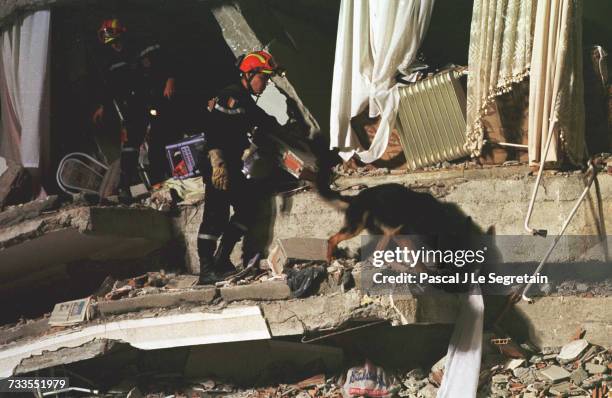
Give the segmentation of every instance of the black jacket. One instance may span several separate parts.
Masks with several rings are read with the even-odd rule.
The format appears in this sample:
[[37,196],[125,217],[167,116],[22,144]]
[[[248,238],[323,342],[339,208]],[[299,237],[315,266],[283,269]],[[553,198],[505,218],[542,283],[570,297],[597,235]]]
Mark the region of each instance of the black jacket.
[[174,77],[173,67],[162,47],[156,42],[151,42],[141,45],[136,45],[126,42],[122,50],[118,52],[107,46],[103,48],[102,76],[104,87],[100,96],[100,103],[107,103],[115,99],[119,101],[124,101],[130,97],[149,102],[161,100],[165,84],[168,78]]
[[247,90],[240,84],[232,84],[219,91],[217,96],[208,101],[208,111],[206,117],[204,130],[207,136],[209,149],[219,149],[223,151],[226,162],[232,167],[241,166],[241,158],[243,153],[249,146],[248,134],[257,128],[257,136],[280,127],[275,118],[269,115],[257,105]]

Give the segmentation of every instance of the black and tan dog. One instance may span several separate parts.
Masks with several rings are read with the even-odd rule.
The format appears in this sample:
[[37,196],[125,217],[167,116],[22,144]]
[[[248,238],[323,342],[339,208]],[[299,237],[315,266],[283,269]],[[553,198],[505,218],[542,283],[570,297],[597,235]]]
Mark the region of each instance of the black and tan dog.
[[[428,193],[414,191],[402,185],[393,183],[380,185],[364,189],[356,195],[345,195],[330,188],[333,165],[338,163],[338,156],[328,152],[323,155],[319,150],[319,169],[315,183],[315,188],[321,197],[336,208],[344,212],[344,226],[328,239],[327,258],[330,262],[339,243],[357,236],[365,229],[371,234],[383,235],[376,249],[382,249],[393,239],[399,235],[416,235],[436,239],[432,246],[439,246],[439,238],[443,236],[456,248],[465,244],[464,239],[475,230],[470,218],[465,216],[456,206],[441,202]],[[403,238],[401,244],[409,248],[415,244]]]

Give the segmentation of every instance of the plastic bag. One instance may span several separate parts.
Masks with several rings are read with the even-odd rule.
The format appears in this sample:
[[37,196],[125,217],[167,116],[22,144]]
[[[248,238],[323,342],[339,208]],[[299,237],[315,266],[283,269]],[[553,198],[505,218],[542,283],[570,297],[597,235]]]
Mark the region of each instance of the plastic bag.
[[388,375],[382,367],[376,366],[367,360],[363,367],[353,367],[347,371],[346,379],[342,388],[342,394],[344,398],[349,398],[361,396],[376,398],[391,398],[399,388],[399,384],[394,376]]

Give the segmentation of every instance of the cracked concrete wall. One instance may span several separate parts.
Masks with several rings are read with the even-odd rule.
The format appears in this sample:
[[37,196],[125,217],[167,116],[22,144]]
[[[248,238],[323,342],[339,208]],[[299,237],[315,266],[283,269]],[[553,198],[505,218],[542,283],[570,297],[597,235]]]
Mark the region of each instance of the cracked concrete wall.
[[[427,190],[444,202],[454,203],[480,227],[485,230],[494,225],[496,235],[526,235],[523,224],[535,177],[528,177],[520,170],[515,169],[513,175],[506,170],[500,168],[500,176],[493,176],[489,170],[476,171],[481,177],[472,174],[469,178],[449,172],[441,172],[352,178],[348,177],[340,180],[340,185],[344,187],[357,184],[372,186],[393,182],[423,190]],[[290,210],[277,218],[275,225],[275,237],[286,238],[298,236],[307,237],[327,238],[333,233],[337,232],[343,221],[343,214],[318,198],[316,193],[308,192],[292,196]],[[550,234],[558,232],[562,223],[584,188],[582,176],[578,174],[546,176],[537,197],[532,219],[532,226],[548,229]],[[589,195],[568,227],[567,235],[597,235],[599,219],[596,189],[592,185]],[[601,195],[602,212],[606,226],[612,225],[612,175],[600,174],[598,178]]]
[[[427,190],[443,201],[455,204],[484,231],[493,226],[496,235],[528,235],[524,229],[523,224],[535,178],[526,176],[527,169],[517,168],[495,168],[493,172],[489,169],[465,171],[445,171],[426,173],[362,177],[347,177],[339,180],[339,186],[344,187],[357,184],[372,186],[394,182],[422,190]],[[308,237],[326,239],[343,227],[344,214],[322,200],[315,192],[304,192],[285,198],[277,195],[273,200],[271,215],[272,238]],[[550,235],[555,235],[584,188],[584,182],[580,174],[546,176],[537,197],[532,222],[533,227],[548,229]],[[582,204],[567,230],[566,235],[598,235],[599,216],[596,189],[592,186],[588,197]],[[181,218],[182,229],[187,239],[189,269],[197,273],[197,254],[195,238],[202,214],[201,207],[186,207]],[[612,175],[601,174],[598,178],[601,195],[600,199],[606,228],[603,235],[612,235],[609,228],[612,223]],[[341,246],[355,251],[361,244],[360,237],[343,242]],[[526,253],[525,261],[537,261],[531,253]],[[240,245],[234,252],[234,260],[239,261]],[[364,231],[361,236],[368,235]]]

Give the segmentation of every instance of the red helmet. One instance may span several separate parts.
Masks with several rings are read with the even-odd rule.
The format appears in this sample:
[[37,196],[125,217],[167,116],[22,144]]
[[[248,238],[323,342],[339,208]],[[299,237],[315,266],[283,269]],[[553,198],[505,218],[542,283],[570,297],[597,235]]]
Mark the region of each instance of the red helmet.
[[244,73],[259,73],[284,75],[284,71],[278,66],[271,54],[265,51],[255,51],[257,52],[252,52],[245,55],[239,60],[239,69]]
[[108,44],[120,38],[122,34],[127,31],[126,27],[117,19],[115,18],[113,19],[107,19],[103,21],[98,31],[98,37],[101,43]]

